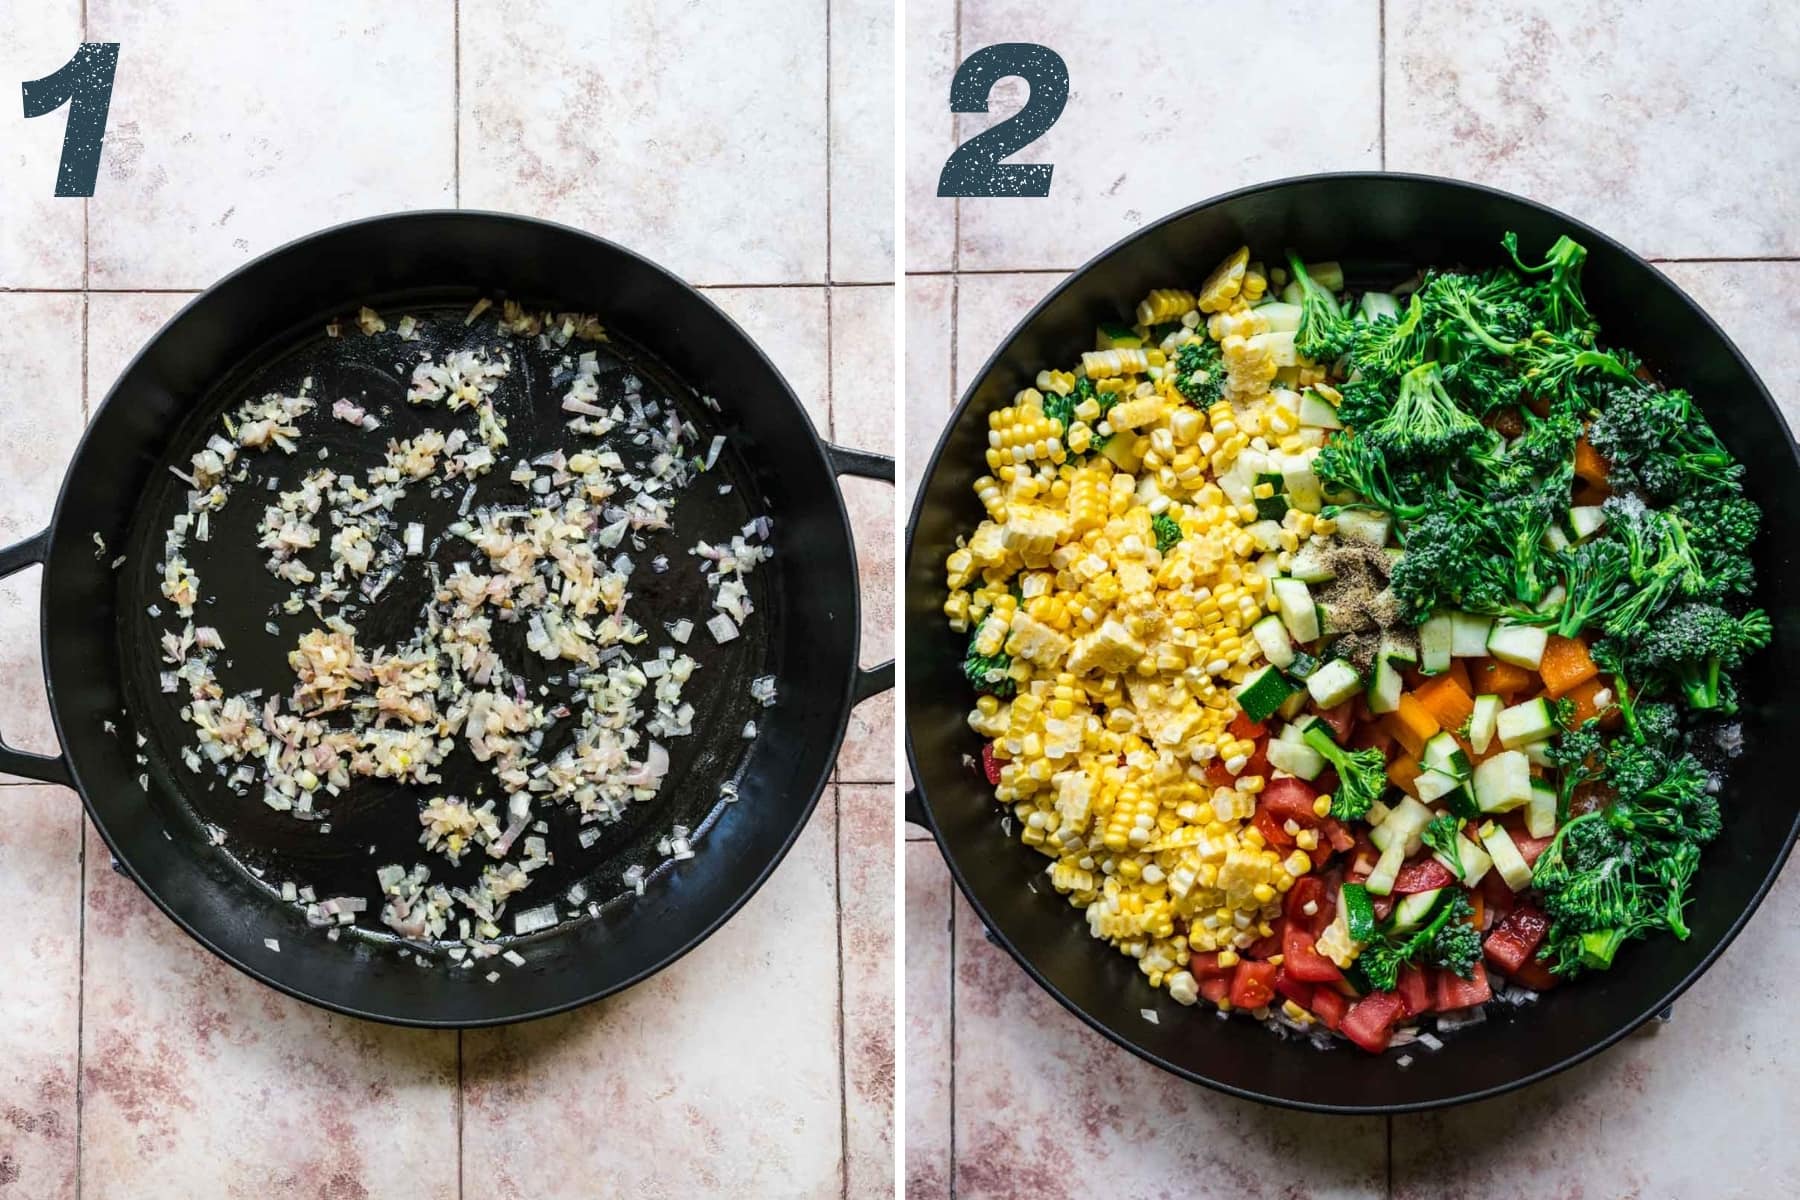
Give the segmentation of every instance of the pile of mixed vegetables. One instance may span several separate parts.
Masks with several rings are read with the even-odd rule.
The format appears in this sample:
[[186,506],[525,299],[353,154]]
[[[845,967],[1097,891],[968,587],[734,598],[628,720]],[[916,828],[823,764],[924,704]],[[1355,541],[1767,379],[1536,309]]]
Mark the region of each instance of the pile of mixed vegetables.
[[1503,267],[1425,271],[1392,290],[1349,294],[1334,262],[1264,267],[1239,248],[1195,292],[1158,288],[1070,371],[1047,371],[990,418],[989,474],[975,485],[988,517],[949,557],[947,617],[970,637],[965,673],[980,695],[969,722],[985,741],[980,765],[1027,842],[1051,857],[1050,881],[1174,1000],[1246,1011],[1285,1027],[1336,1032],[1372,1052],[1421,1037],[1428,1012],[1444,1030],[1478,1019],[1490,999],[1520,1002],[1580,971],[1609,968],[1623,943],[1663,931],[1686,938],[1684,912],[1703,847],[1721,830],[1718,767],[1738,749],[1736,670],[1772,636],[1767,615],[1748,606],[1759,509],[1742,495],[1741,470],[1687,392],[1659,385],[1627,349],[1603,344],[1580,283],[1586,250],[1564,236],[1531,263],[1508,233]]

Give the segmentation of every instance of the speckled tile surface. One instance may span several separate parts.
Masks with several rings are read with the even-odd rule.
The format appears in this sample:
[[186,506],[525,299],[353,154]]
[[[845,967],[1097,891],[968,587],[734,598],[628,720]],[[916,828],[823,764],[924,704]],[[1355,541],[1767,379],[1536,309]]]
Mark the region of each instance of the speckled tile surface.
[[[1378,0],[1284,0],[1256,5],[1176,6],[1131,1],[1102,20],[1079,0],[1000,0],[962,6],[962,54],[996,42],[1042,42],[1064,57],[1070,74],[1070,100],[1061,117],[1044,136],[1007,161],[1055,163],[1049,202],[1028,198],[962,200],[959,268],[965,271],[1073,267],[1151,219],[1243,184],[1299,172],[1376,167],[1379,163]],[[1254,90],[1245,77],[1263,55],[1287,45],[1303,56],[1306,69],[1280,85]],[[1015,77],[995,85],[988,116],[967,115],[959,127],[963,139],[1018,110],[1025,103],[1025,85]]]
[[[1379,71],[1381,4],[1277,5],[1157,16],[1146,44],[1139,21],[1105,27],[1074,13],[1073,5],[964,4],[961,31],[939,36],[936,58],[915,52],[909,89],[939,72],[925,99],[908,98],[908,144],[931,147],[931,185],[946,151],[944,90],[959,44],[961,56],[997,41],[1043,41],[1069,61],[1073,88],[1069,110],[1047,136],[1016,157],[1058,164],[1050,200],[963,200],[958,207],[925,193],[926,169],[908,161],[908,248],[934,245],[936,253],[907,264],[908,499],[952,403],[1028,308],[1077,265],[1127,231],[1187,203],[1240,184],[1297,171],[1377,166],[1456,173],[1520,191],[1567,209],[1653,256],[1698,259],[1796,256],[1793,132],[1800,26],[1787,7],[1751,5],[1729,16],[1663,4],[1542,3],[1482,7],[1457,0],[1386,0],[1385,81]],[[909,841],[903,859],[907,919],[905,1172],[915,1195],[1756,1197],[1800,1188],[1782,987],[1792,973],[1795,882],[1790,872],[1723,962],[1677,1006],[1673,1022],[1513,1100],[1439,1116],[1342,1124],[1224,1100],[1173,1080],[1102,1041],[1050,1000],[983,934],[928,839]],[[1800,261],[1673,261],[1659,265],[1713,315],[1759,370],[1793,425],[1800,420]],[[1193,73],[1189,61],[1217,62],[1221,45],[1296,41],[1331,63],[1315,74],[1324,90],[1222,100],[1229,72]],[[962,136],[1017,109],[1024,91],[1012,80],[995,89],[995,117],[963,117]],[[1719,146],[1755,146],[1722,178]],[[1236,1145],[1229,1162],[1200,1162],[1212,1146]],[[933,39],[909,21],[909,46],[932,47]],[[1295,132],[1327,95],[1324,123]]]
[[77,1195],[77,1038],[80,988],[82,807],[76,794],[65,788],[35,785],[5,789],[6,819],[0,823],[0,902],[11,916],[11,928],[0,956],[0,1009],[8,1018],[0,1024],[0,1193],[41,1200],[70,1200]]
[[843,985],[844,1070],[847,1089],[846,1194],[856,1200],[881,1200],[894,1192],[895,986],[895,789],[890,785],[843,784],[838,789],[839,823],[840,945]]
[[90,829],[87,845],[85,962],[82,1019],[82,1196],[96,1200],[189,1199],[202,1170],[220,1196],[334,1196],[442,1200],[457,1195],[457,1035],[453,1032],[403,1030],[329,1014],[281,995],[239,973],[197,945],[155,909],[133,882],[109,869],[107,847]]
[[[63,119],[0,118],[0,355],[12,372],[0,409],[0,542],[40,529],[83,421],[83,369],[91,408],[153,331],[217,275],[288,237],[357,214],[461,202],[535,212],[619,238],[696,279],[774,358],[823,436],[891,452],[892,411],[877,375],[892,375],[892,286],[829,288],[826,281],[888,281],[893,247],[891,88],[893,21],[884,5],[837,0],[828,55],[824,0],[806,5],[478,5],[442,0],[285,12],[168,0],[87,0],[90,36],[125,43],[90,235],[91,294],[17,294],[16,288],[82,288],[82,202],[48,202]],[[14,815],[0,834],[0,896],[25,913],[0,999],[0,1197],[300,1197],[306,1200],[448,1200],[468,1196],[883,1196],[892,1189],[892,794],[887,701],[845,758],[850,785],[829,788],[794,852],[750,906],[683,964],[612,1003],[530,1027],[461,1038],[347,1021],[284,999],[218,962],[157,914],[88,832],[73,794],[29,785],[0,788]],[[54,750],[38,678],[34,575],[0,583],[0,732],[17,745]],[[30,79],[55,69],[82,38],[79,3],[0,11],[0,79]],[[891,488],[872,486],[849,504],[868,575],[891,570]],[[865,605],[870,660],[888,655],[886,585]]]
[[50,75],[68,61],[82,40],[82,6],[79,0],[50,0],[41,4],[11,5],[0,15],[0,80],[6,81],[7,102],[0,114],[5,133],[0,150],[0,223],[0,288],[79,288],[82,284],[82,199],[55,197],[54,191],[67,114],[66,108],[31,120],[24,120],[18,84]]
[[831,204],[831,277],[834,282],[892,283],[895,263],[894,217],[895,83],[895,6],[887,0],[828,0],[831,22],[830,74]]
[[940,171],[956,144],[955,118],[947,109],[952,76],[958,63],[957,0],[910,0],[905,6],[905,211],[906,271],[949,271],[955,264],[954,200],[936,197]]
[[570,1015],[494,1031],[470,1031],[464,1038],[464,1187],[466,1194],[517,1200],[584,1200],[591,1196],[775,1195],[799,1197],[838,1197],[842,1189],[835,819],[829,793],[783,866],[720,934],[639,987]]
[[667,5],[648,0],[598,6],[579,0],[534,0],[508,5],[462,5],[462,204],[523,211],[573,224],[629,245],[693,281],[705,283],[824,283],[827,267],[825,0],[763,0],[725,5]]
[[1800,255],[1800,120],[1794,64],[1800,60],[1800,13],[1782,0],[1749,1],[1709,10],[1669,0],[1525,0],[1500,6],[1460,0],[1387,0],[1387,167],[1470,178],[1522,193],[1583,218],[1642,253],[1660,257]]
[[305,5],[242,5],[229,0],[87,0],[89,39],[120,42],[122,48],[96,194],[90,202],[90,285],[123,289],[203,287],[251,258],[294,237],[351,218],[410,208],[454,205],[453,6],[438,0],[402,0],[369,8]]
[[905,1135],[905,1181],[909,1200],[948,1200],[952,1149],[951,1066],[952,1046],[952,880],[934,844],[911,841],[904,847],[906,959],[904,966],[904,1032],[906,1052]]
[[[0,477],[7,482],[0,500],[0,544],[11,545],[47,528],[67,460],[78,441],[82,425],[82,297],[74,295],[0,294],[0,359],[8,368],[7,400],[0,403]],[[58,750],[44,691],[39,646],[40,568],[31,567],[0,581],[0,737],[17,749],[49,754]],[[0,772],[0,780],[14,779]]]
[[[893,380],[895,359],[893,344],[893,287],[835,287],[832,292],[832,440],[844,447],[894,454]],[[893,658],[894,486],[886,482],[845,476],[839,481],[855,535],[861,591],[861,661],[866,666]],[[837,770],[845,782],[893,782],[894,705],[891,691],[864,702],[852,711]]]

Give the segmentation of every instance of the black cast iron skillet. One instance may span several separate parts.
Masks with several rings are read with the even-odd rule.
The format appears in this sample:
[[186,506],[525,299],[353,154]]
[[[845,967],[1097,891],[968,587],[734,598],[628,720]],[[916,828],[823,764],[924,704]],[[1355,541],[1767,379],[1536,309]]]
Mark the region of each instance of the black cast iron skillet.
[[1688,915],[1693,936],[1632,944],[1611,970],[1554,990],[1532,1005],[1453,1035],[1439,1053],[1413,1047],[1409,1068],[1341,1046],[1321,1053],[1301,1039],[1279,1040],[1256,1027],[1180,1006],[1144,984],[1135,963],[1097,942],[1042,875],[1047,860],[999,829],[1001,813],[983,779],[965,763],[980,743],[964,722],[972,697],[959,669],[965,639],[947,630],[942,615],[944,556],[983,516],[970,484],[985,472],[986,418],[1047,364],[1066,363],[1090,347],[1096,321],[1124,319],[1149,288],[1196,280],[1239,244],[1267,257],[1293,246],[1309,259],[1341,259],[1352,278],[1394,283],[1419,265],[1498,263],[1501,233],[1514,229],[1531,252],[1566,232],[1589,248],[1585,289],[1609,342],[1638,351],[1665,382],[1689,388],[1746,470],[1748,495],[1779,515],[1797,484],[1795,445],[1767,390],[1714,322],[1660,272],[1614,240],[1545,206],[1484,187],[1432,177],[1360,173],[1312,176],[1264,184],[1209,200],[1156,222],[1101,254],[1041,301],[983,367],[952,417],[924,475],[909,525],[905,576],[907,748],[917,791],[908,796],[909,817],[931,828],[955,878],[986,925],[1037,982],[1099,1033],[1175,1074],[1238,1096],[1295,1108],[1342,1113],[1399,1112],[1445,1106],[1494,1095],[1545,1077],[1605,1049],[1667,1006],[1717,958],[1766,894],[1800,830],[1800,799],[1793,790],[1778,682],[1800,677],[1800,528],[1775,516],[1757,548],[1758,596],[1777,626],[1773,645],[1749,666],[1744,683],[1745,752],[1730,769],[1724,835],[1707,850]]
[[[280,248],[215,284],[168,323],[130,364],[86,429],[46,531],[0,553],[0,575],[42,562],[42,655],[61,754],[50,758],[0,747],[0,770],[75,787],[119,864],[191,936],[248,974],[302,999],[356,1016],[423,1026],[476,1026],[544,1016],[620,990],[672,962],[727,920],[767,878],[799,834],[828,778],[853,704],[892,685],[892,664],[860,671],[855,548],[834,476],[850,474],[892,481],[892,459],[823,444],[782,375],[727,316],[683,281],[627,250],[573,229],[502,213],[434,212],[386,216],[340,226]],[[709,598],[688,548],[701,538],[719,542],[759,515],[772,519],[777,553],[750,578],[756,609],[739,640],[720,647],[699,627],[687,648],[702,664],[685,696],[697,708],[694,736],[667,740],[673,763],[660,795],[583,848],[572,816],[540,804],[554,861],[510,907],[557,901],[561,924],[509,942],[527,962],[462,970],[443,962],[442,948],[398,946],[380,925],[376,864],[428,862],[435,880],[466,883],[480,867],[471,854],[460,871],[416,845],[418,790],[359,783],[332,806],[330,836],[185,769],[178,755],[192,738],[158,684],[157,564],[170,514],[181,510],[185,487],[171,475],[242,400],[313,379],[320,408],[303,421],[299,454],[244,457],[252,467],[205,544],[189,543],[206,597],[195,617],[224,635],[227,687],[285,690],[284,647],[317,621],[279,616],[276,636],[263,627],[286,589],[264,571],[253,531],[270,475],[286,488],[315,466],[366,468],[388,437],[467,424],[401,400],[416,353],[495,339],[492,318],[466,327],[460,317],[479,296],[516,298],[530,307],[598,313],[613,339],[600,347],[602,399],[618,400],[627,374],[700,428],[699,454],[722,432],[728,448],[675,507],[675,532],[652,536],[635,558],[669,557],[666,574],[639,566],[631,579],[634,612],[664,643],[662,620],[708,616]],[[496,405],[509,422],[506,459],[579,444],[564,430],[553,356],[521,350]],[[283,880],[371,899],[359,929],[331,942],[278,894]],[[358,620],[363,645],[404,636],[428,587],[418,560]],[[404,312],[432,318],[424,342],[362,336],[350,320],[335,341],[324,326],[368,303],[394,323]],[[654,844],[678,822],[696,830],[696,858],[658,867],[640,899],[619,880],[625,866],[660,861]],[[366,402],[385,423],[372,438],[329,418],[337,396]],[[451,758],[441,791],[466,796],[495,786],[476,763]],[[523,498],[501,468],[484,481],[475,505]],[[440,528],[462,485],[447,495],[406,499]],[[751,678],[775,675],[780,702],[764,709],[747,695]],[[735,780],[741,800],[722,805],[719,784]],[[523,626],[496,635],[521,641]],[[509,663],[528,657],[503,645]]]

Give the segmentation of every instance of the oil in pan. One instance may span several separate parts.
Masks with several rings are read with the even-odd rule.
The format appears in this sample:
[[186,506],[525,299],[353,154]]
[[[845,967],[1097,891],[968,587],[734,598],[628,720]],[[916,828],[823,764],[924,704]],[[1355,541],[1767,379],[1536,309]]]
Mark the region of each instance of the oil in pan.
[[[173,797],[228,861],[332,928],[464,962],[491,955],[512,936],[591,916],[691,847],[733,791],[760,714],[780,684],[765,672],[779,614],[769,598],[780,555],[732,574],[730,546],[780,545],[712,404],[615,332],[583,339],[579,322],[437,294],[387,298],[360,316],[311,322],[225,378],[196,410],[146,494],[123,558],[119,647],[147,790]],[[432,630],[445,624],[447,580],[501,573],[480,538],[558,510],[573,495],[591,507],[580,539],[623,592],[587,628],[615,618],[643,633],[555,643],[534,611],[500,593],[477,601],[478,630],[503,666],[469,676]],[[630,800],[599,820],[553,779],[605,672],[650,675],[595,720],[639,733],[605,782],[643,781]],[[364,679],[296,713],[302,639],[328,657],[349,638]],[[198,745],[194,684],[211,681],[219,694],[197,714],[217,730],[223,699],[240,696],[263,737],[236,730],[230,749]],[[271,395],[309,400],[278,440],[232,419]],[[632,518],[630,483],[672,475],[666,522]],[[219,504],[202,500],[192,456],[210,445],[231,450]],[[394,735],[421,726],[448,752],[426,767],[383,750]],[[300,744],[303,788],[269,791],[267,760],[294,746]],[[198,581],[189,619],[181,615],[168,587],[175,553]],[[655,713],[673,661],[692,660],[691,674],[660,722]],[[501,728],[505,756],[471,734],[470,711]],[[395,682],[403,646],[434,661]],[[421,812],[436,801],[436,847],[423,846]],[[580,565],[540,563],[553,591]],[[484,690],[503,713],[496,717],[469,697]],[[611,469],[576,473],[583,452]]]

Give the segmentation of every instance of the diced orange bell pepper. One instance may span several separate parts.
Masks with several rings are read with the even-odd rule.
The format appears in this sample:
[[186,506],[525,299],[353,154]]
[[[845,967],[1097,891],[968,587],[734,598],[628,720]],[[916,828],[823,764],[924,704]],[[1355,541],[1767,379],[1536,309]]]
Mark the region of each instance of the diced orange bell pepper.
[[1389,763],[1387,771],[1388,779],[1392,784],[1408,794],[1417,797],[1414,782],[1422,770],[1421,764],[1415,756],[1405,755],[1395,759]]
[[1579,724],[1596,716],[1601,717],[1601,728],[1611,731],[1622,725],[1622,717],[1616,704],[1609,703],[1603,711],[1596,699],[1599,694],[1609,690],[1609,682],[1596,677],[1577,685],[1564,694],[1572,702],[1574,719]]
[[1578,439],[1574,449],[1574,473],[1579,479],[1598,487],[1607,486],[1610,464],[1588,441],[1585,435]]
[[1383,726],[1414,758],[1422,754],[1426,740],[1439,731],[1440,725],[1413,693],[1401,693],[1396,711],[1384,716]]
[[1427,680],[1413,695],[1442,729],[1459,730],[1473,713],[1473,700],[1451,675],[1447,673]]
[[1544,683],[1545,694],[1552,699],[1560,698],[1577,686],[1597,677],[1600,671],[1588,652],[1585,642],[1580,638],[1568,638],[1552,635],[1548,640],[1539,665],[1539,673]]
[[1473,660],[1470,671],[1473,694],[1477,695],[1484,694],[1497,694],[1509,699],[1536,681],[1536,676],[1529,670],[1489,657]]
[[1449,669],[1446,673],[1445,677],[1455,681],[1465,695],[1473,695],[1475,691],[1472,687],[1466,659],[1461,658],[1453,658]]

